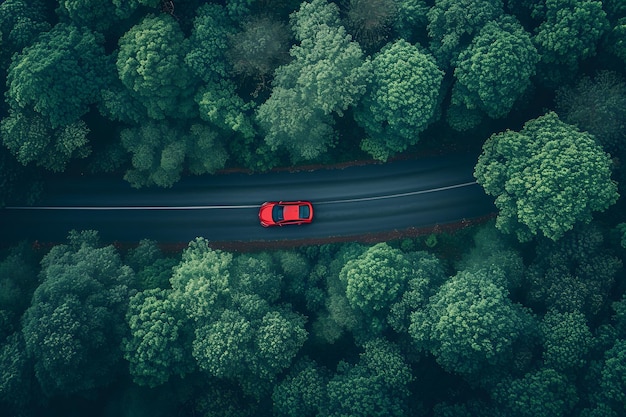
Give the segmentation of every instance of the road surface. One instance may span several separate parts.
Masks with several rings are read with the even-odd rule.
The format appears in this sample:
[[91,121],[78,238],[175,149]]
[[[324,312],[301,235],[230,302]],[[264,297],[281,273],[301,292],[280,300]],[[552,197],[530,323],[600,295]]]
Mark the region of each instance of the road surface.
[[[118,178],[82,178],[57,177],[49,181],[43,198],[36,207],[10,207],[0,210],[0,241],[6,244],[22,239],[37,240],[41,242],[62,242],[70,229],[97,229],[104,241],[133,242],[148,238],[164,242],[187,242],[199,236],[218,242],[240,241],[247,242],[333,238],[339,236],[345,237],[446,224],[487,215],[495,211],[492,200],[474,180],[472,173],[476,155],[456,155],[349,167],[341,169],[253,174],[239,173],[185,178],[170,189],[152,189],[135,190]],[[311,200],[316,211],[311,225],[263,228],[258,223],[258,208],[266,200]]]

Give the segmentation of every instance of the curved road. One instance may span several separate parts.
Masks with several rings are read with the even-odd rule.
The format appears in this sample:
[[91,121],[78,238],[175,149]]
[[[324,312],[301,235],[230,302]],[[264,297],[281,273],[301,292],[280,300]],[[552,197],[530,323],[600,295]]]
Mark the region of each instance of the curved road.
[[[26,238],[43,242],[62,242],[70,229],[97,229],[105,241],[136,242],[145,237],[164,242],[186,242],[200,235],[214,242],[318,239],[340,236],[352,236],[444,224],[478,217],[494,212],[493,201],[474,180],[472,173],[476,155],[447,156],[350,167],[342,169],[325,169],[307,172],[275,172],[260,174],[229,174],[186,178],[170,189],[133,190],[124,180],[108,178],[56,178],[47,184],[47,191],[37,207],[10,207],[0,210],[0,241],[6,243]],[[315,220],[309,225],[267,229],[260,226],[257,218],[258,208],[265,200],[305,200],[314,202]]]

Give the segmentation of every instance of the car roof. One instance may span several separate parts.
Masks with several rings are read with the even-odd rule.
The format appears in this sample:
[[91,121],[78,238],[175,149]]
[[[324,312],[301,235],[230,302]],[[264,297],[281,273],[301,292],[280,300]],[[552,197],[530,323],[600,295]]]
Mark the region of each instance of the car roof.
[[297,220],[300,218],[299,215],[299,205],[294,204],[294,205],[289,204],[291,205],[286,205],[284,206],[283,217],[285,221],[293,220]]

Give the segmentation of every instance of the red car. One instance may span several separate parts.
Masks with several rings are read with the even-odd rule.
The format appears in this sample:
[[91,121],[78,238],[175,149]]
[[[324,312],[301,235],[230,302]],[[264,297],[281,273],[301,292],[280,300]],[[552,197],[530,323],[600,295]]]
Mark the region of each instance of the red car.
[[259,218],[261,225],[265,227],[298,224],[296,225],[311,223],[313,218],[313,208],[311,203],[306,201],[285,202],[281,201],[279,202],[266,202],[260,207],[259,214]]

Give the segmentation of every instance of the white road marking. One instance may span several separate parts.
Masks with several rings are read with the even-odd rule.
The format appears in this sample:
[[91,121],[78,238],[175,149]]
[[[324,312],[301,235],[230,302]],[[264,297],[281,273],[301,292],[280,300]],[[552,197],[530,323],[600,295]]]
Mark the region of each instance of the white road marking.
[[[197,206],[10,206],[4,208],[11,210],[103,210],[101,211],[110,210],[200,210],[223,209],[242,209],[257,208],[261,205],[201,205]],[[397,198],[438,192],[475,185],[478,183],[475,181],[465,183],[431,189],[379,196],[356,198],[332,200],[326,201],[314,202],[314,205],[333,204],[359,202]]]
[[345,203],[367,201],[387,199],[403,197],[424,194],[438,192],[443,191],[475,185],[478,183],[474,181],[465,183],[442,187],[431,189],[416,191],[394,194],[380,196],[357,198],[348,199],[340,200],[336,200],[317,202],[316,205],[325,204],[330,204]]

